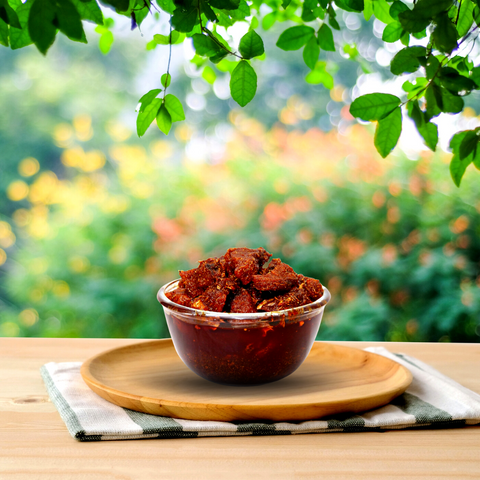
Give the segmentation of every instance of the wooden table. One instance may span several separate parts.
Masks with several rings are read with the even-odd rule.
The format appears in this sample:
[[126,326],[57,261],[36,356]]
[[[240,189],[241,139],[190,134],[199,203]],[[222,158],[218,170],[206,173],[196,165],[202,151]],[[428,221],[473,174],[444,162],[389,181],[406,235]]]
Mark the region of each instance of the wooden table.
[[[94,339],[60,339],[0,338],[0,479],[69,480],[186,479],[259,478],[292,479],[346,478],[363,479],[411,478],[480,479],[480,426],[443,430],[412,430],[360,433],[337,433],[289,436],[137,440],[105,442],[81,443],[72,438],[48,396],[39,373],[40,366],[50,361],[82,361],[103,350],[135,342],[134,340]],[[480,393],[480,344],[363,343],[359,342],[338,342],[344,345],[362,348],[373,345],[382,345],[394,352],[403,352],[421,359],[472,390]]]

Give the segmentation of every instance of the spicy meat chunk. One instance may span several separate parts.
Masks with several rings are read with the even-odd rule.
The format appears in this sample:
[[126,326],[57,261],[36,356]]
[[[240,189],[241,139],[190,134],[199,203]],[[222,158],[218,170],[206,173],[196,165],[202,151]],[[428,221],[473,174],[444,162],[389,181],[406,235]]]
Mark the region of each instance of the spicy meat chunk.
[[255,301],[247,290],[242,288],[235,295],[232,300],[230,308],[230,312],[241,313],[256,313],[257,311],[256,305]]
[[188,294],[186,290],[183,288],[178,288],[173,291],[164,293],[169,299],[175,303],[188,307],[191,307],[191,298]]
[[192,300],[191,307],[201,310],[220,312],[222,311],[227,299],[227,294],[213,286],[211,286],[203,293],[199,296]]
[[321,283],[316,279],[310,277],[306,277],[302,275],[298,275],[299,283],[300,281],[299,288],[304,289],[311,303],[318,299],[323,295],[323,287]]
[[[291,267],[281,262],[275,262],[273,269],[267,269],[265,274],[261,275],[254,275],[252,278],[254,288],[261,291],[276,291],[289,290],[297,286],[299,282],[297,275]],[[278,259],[274,259],[273,262]]]
[[296,274],[292,268],[277,258],[270,260],[271,254],[262,248],[253,249],[245,248],[231,248],[222,256],[200,261],[198,268],[180,272],[181,279],[176,290],[165,294],[176,304],[207,311],[243,313],[269,312],[294,308],[312,303],[323,295],[323,287],[318,280]]
[[211,258],[199,262],[199,267],[186,271],[180,271],[181,280],[178,287],[184,288],[190,296],[194,298],[202,294],[208,287],[216,284],[220,279],[225,277],[225,262],[223,258]]
[[271,256],[266,250],[261,247],[257,249],[239,248],[232,248],[228,250],[224,256],[228,270],[239,279],[242,284],[246,285],[252,281],[252,277],[258,273]]

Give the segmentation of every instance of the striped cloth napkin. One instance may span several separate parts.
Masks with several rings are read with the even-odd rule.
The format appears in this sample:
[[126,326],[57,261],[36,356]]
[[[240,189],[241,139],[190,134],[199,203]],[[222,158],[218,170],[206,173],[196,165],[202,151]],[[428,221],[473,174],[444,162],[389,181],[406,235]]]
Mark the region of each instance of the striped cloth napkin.
[[80,441],[89,441],[158,438],[185,438],[209,436],[283,435],[307,433],[378,431],[389,429],[401,429],[415,427],[444,428],[480,424],[480,395],[462,386],[421,361],[403,354],[393,354],[382,347],[371,347],[366,350],[388,357],[407,367],[412,372],[413,380],[407,391],[387,405],[360,415],[344,414],[319,420],[287,423],[261,422],[221,422],[184,420],[146,414],[122,408],[112,404],[95,394],[84,382],[80,374],[81,362],[59,363],[49,363],[41,367],[41,373],[50,396],[72,436]]

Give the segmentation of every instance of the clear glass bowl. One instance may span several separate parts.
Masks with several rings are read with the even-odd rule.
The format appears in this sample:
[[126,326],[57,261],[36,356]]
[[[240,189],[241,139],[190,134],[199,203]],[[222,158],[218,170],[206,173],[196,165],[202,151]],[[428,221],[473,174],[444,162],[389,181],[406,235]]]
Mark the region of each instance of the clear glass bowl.
[[246,313],[228,313],[204,311],[182,306],[171,301],[164,293],[177,289],[178,279],[165,285],[159,290],[157,297],[164,309],[168,327],[177,353],[189,369],[198,375],[213,382],[230,385],[257,385],[279,380],[293,373],[303,362],[309,353],[319,329],[325,306],[331,298],[329,291],[325,287],[322,297],[310,304],[304,306],[276,312]]

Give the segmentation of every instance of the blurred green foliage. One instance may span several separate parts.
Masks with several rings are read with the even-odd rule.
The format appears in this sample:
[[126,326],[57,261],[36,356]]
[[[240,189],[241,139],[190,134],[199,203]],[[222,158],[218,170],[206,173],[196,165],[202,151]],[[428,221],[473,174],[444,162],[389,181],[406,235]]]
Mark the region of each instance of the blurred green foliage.
[[77,172],[71,180],[61,180],[49,172],[37,173],[29,193],[30,207],[15,210],[13,217],[23,237],[7,273],[7,290],[16,306],[2,306],[2,334],[22,335],[121,337],[156,337],[168,335],[155,294],[160,285],[178,276],[178,269],[193,268],[199,259],[218,254],[233,246],[264,247],[290,264],[300,273],[318,278],[330,288],[333,298],[326,311],[319,338],[353,340],[478,341],[480,330],[479,259],[480,245],[480,197],[473,181],[467,182],[459,192],[445,176],[449,156],[426,154],[418,162],[396,157],[395,162],[382,161],[371,147],[371,135],[365,127],[353,126],[346,136],[313,130],[303,134],[278,128],[267,132],[259,122],[237,113],[231,116],[237,131],[223,160],[215,165],[189,161],[177,162],[169,142],[157,141],[147,149],[122,142],[109,148],[109,158],[116,173],[107,175],[101,168],[92,170],[91,157],[73,146],[64,149],[62,161]]
[[[261,86],[250,110],[220,110],[209,99],[205,110],[190,110],[191,122],[175,127],[174,137],[164,141],[149,131],[141,142],[134,136],[135,113],[124,108],[137,97],[135,72],[144,68],[143,60],[117,38],[106,62],[98,51],[56,42],[45,61],[31,46],[6,58],[2,52],[0,104],[13,115],[0,118],[0,167],[0,336],[163,337],[169,335],[155,293],[163,284],[178,276],[178,270],[195,267],[197,261],[235,246],[264,247],[303,274],[318,278],[332,291],[332,303],[327,307],[319,338],[349,340],[480,341],[480,194],[474,181],[468,175],[457,190],[449,179],[448,166],[451,154],[423,152],[415,162],[398,153],[386,162],[375,152],[370,128],[351,124],[344,103],[349,94],[352,61],[346,59],[335,75],[336,87],[330,91],[319,85],[296,94],[287,88],[289,77],[301,66],[274,58],[270,82]],[[198,97],[200,78],[179,73],[181,88]],[[340,134],[329,122],[341,123]],[[204,97],[215,97],[208,87]],[[325,117],[331,130],[325,134]],[[75,66],[75,75],[65,72]]]

